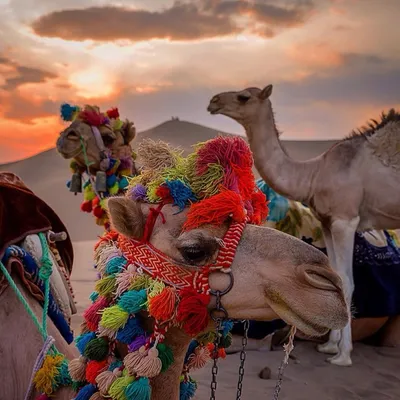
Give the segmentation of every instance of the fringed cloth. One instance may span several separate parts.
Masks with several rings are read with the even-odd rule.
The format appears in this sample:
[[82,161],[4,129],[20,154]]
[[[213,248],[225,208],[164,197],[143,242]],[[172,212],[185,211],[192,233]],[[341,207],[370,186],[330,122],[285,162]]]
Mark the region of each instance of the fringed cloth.
[[[24,285],[40,304],[42,307],[44,304],[44,286],[43,282],[39,277],[39,268],[32,256],[23,249],[12,244],[5,252],[2,261],[8,270],[16,270]],[[53,296],[51,292],[49,295],[49,304],[48,315],[56,327],[69,345],[73,340],[73,334],[68,323]]]
[[[42,200],[29,190],[19,177],[14,174],[7,172],[0,172],[0,257],[3,257],[5,250],[11,245],[19,243],[28,235],[51,230],[55,232],[67,231],[65,226],[55,212]],[[68,274],[71,275],[73,260],[73,250],[70,238],[68,236],[67,240],[56,243],[57,250]],[[4,277],[0,273],[0,293],[8,286]]]

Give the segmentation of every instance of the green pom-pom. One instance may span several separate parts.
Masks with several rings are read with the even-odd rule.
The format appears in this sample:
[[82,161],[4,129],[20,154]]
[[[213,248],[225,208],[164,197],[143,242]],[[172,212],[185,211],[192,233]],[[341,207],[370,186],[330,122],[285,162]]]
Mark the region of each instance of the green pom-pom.
[[114,400],[128,400],[125,394],[125,391],[128,385],[130,385],[135,379],[131,376],[122,376],[124,377],[117,378],[110,387],[108,392],[109,392],[110,397]]
[[167,346],[163,343],[161,343],[157,345],[157,349],[159,353],[158,357],[159,357],[162,363],[162,367],[161,372],[162,372],[166,371],[173,362],[174,360],[173,353],[170,347]]
[[151,396],[151,386],[150,386],[148,378],[141,377],[130,384],[126,387],[125,392],[126,398],[129,400],[150,400]]
[[229,333],[223,338],[219,347],[221,347],[225,348],[225,349],[230,347],[232,343],[232,335]]
[[100,323],[103,327],[114,330],[116,331],[124,326],[127,322],[130,314],[117,305],[115,305],[105,309],[102,314],[101,322]]
[[109,353],[109,344],[107,339],[103,337],[102,337],[91,340],[86,347],[84,352],[84,356],[91,360],[100,361],[104,360],[108,355]]
[[115,291],[116,287],[116,280],[115,276],[112,275],[104,277],[96,282],[95,290],[99,293],[100,296],[108,297],[112,296]]
[[147,295],[145,288],[141,290],[135,291],[131,290],[123,294],[118,302],[118,304],[122,309],[131,314],[137,313],[146,307]]

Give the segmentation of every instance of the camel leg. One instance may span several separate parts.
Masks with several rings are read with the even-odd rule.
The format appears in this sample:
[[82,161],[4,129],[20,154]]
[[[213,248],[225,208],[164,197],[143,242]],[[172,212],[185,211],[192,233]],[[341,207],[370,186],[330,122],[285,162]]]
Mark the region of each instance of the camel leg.
[[[338,346],[341,336],[341,330],[330,330],[329,340],[325,343],[317,345],[317,351],[326,354],[337,354],[339,350]],[[323,227],[323,234],[326,247],[331,267],[336,271],[337,269],[332,237],[331,233],[329,229]]]
[[349,221],[341,220],[334,221],[331,227],[331,231],[333,242],[333,246],[335,254],[336,270],[342,279],[345,298],[348,307],[349,315],[349,320],[347,325],[342,330],[338,346],[339,350],[336,355],[329,359],[330,363],[341,366],[348,366],[352,365],[351,357],[352,345],[351,322],[351,302],[354,289],[353,268],[354,238],[359,222],[359,216]]

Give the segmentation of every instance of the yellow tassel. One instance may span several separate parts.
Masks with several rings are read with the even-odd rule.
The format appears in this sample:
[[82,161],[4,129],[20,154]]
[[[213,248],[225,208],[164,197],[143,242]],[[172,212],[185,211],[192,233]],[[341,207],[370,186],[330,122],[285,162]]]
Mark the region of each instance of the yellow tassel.
[[37,391],[45,393],[47,395],[53,394],[53,385],[55,378],[59,373],[58,368],[63,361],[64,357],[59,354],[56,355],[47,355],[44,360],[42,367],[37,371],[33,380],[36,387]]

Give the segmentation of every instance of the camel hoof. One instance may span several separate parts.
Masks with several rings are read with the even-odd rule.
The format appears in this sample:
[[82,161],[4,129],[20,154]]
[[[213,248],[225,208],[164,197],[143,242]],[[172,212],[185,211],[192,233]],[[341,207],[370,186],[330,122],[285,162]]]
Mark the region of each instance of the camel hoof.
[[317,351],[321,353],[327,354],[331,354],[333,355],[338,353],[339,351],[338,345],[334,343],[329,342],[325,342],[327,343],[317,345]]
[[328,362],[334,365],[341,366],[352,366],[352,361],[350,356],[348,355],[336,355],[336,356],[328,358]]

